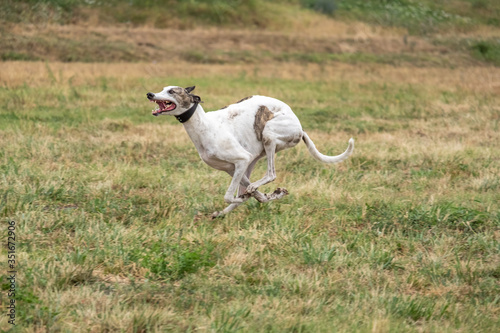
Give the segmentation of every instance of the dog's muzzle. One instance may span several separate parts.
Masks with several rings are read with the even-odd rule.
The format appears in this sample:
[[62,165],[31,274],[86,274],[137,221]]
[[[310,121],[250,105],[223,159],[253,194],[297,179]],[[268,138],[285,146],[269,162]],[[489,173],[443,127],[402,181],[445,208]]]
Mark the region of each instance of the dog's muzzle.
[[147,98],[152,102],[154,102],[158,104],[158,108],[152,110],[152,115],[157,116],[163,113],[164,112],[166,112],[174,110],[177,106],[174,102],[167,100],[156,100],[155,98],[155,94],[150,92],[147,93]]

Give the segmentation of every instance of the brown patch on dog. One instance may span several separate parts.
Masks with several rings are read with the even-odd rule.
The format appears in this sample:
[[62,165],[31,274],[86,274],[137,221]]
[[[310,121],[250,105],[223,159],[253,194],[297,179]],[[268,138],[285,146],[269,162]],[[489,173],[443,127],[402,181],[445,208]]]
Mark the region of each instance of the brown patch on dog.
[[253,97],[253,95],[251,96],[249,96],[242,99],[235,104],[240,103]]
[[256,133],[257,137],[259,141],[262,141],[262,133],[267,122],[272,119],[274,115],[266,106],[262,105],[261,105],[258,110],[255,116],[254,129]]
[[188,92],[184,89],[180,87],[170,89],[172,90],[172,94],[175,98],[178,103],[179,106],[186,109],[190,107],[191,103],[201,102],[200,97],[192,94]]
[[185,89],[177,87],[178,88],[175,88],[171,89],[175,98],[179,105],[183,108],[189,108],[192,102],[192,99],[189,93],[186,92]]

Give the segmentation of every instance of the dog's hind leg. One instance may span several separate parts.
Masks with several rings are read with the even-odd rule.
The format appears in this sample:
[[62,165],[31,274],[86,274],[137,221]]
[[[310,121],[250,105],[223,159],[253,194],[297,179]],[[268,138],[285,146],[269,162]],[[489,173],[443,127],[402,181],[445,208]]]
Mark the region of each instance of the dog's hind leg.
[[243,177],[241,182],[240,185],[239,194],[241,191],[240,197],[243,196],[247,195],[252,196],[258,201],[262,203],[268,202],[269,200],[268,196],[258,191],[257,190],[252,193],[248,193],[246,190],[247,188],[251,183],[248,177],[248,176],[251,172],[251,170],[249,174],[248,171],[247,169],[247,174]]
[[[267,203],[267,202],[280,199],[286,195],[288,195],[288,191],[284,188],[278,188],[272,193],[266,194],[262,193],[257,190],[250,194],[252,196],[258,201],[261,203]],[[243,178],[241,184],[242,184],[247,187],[250,185],[250,181],[244,177]],[[249,195],[248,191],[244,195]]]
[[[257,190],[252,193],[246,193],[240,194],[238,198],[242,200],[242,202],[236,203],[232,203],[222,211],[217,211],[212,214],[212,220],[218,217],[222,217],[233,210],[253,196],[257,200],[262,203],[266,203],[273,200],[277,200],[288,194],[288,190],[281,188],[277,188],[273,193],[267,194],[262,193]],[[245,174],[241,181],[240,186],[240,191],[243,187],[245,189],[251,184]]]
[[267,159],[267,163],[268,163],[266,175],[261,179],[255,182],[250,184],[247,188],[247,193],[252,193],[256,191],[258,187],[259,187],[275,180],[276,176],[275,167],[275,161],[276,143],[274,140],[270,140],[264,144],[264,147]]
[[[260,192],[256,190],[251,194],[255,199],[261,203],[266,203],[270,201],[280,199],[284,196],[288,194],[287,190],[283,188],[277,188],[273,193],[265,194]],[[249,165],[241,182],[240,183],[238,194],[241,197],[248,193],[246,188],[251,184],[250,180],[250,176],[256,163],[264,156],[265,156],[265,152],[259,156]]]
[[[212,218],[222,217],[224,215],[230,212],[246,201],[252,196],[261,203],[265,203],[273,200],[277,200],[288,194],[287,189],[278,188],[272,193],[268,194],[264,194],[258,191],[254,191],[253,193],[245,193],[237,197],[242,200],[242,202],[232,203],[222,211],[214,212]],[[244,188],[251,184],[245,174],[241,180],[240,187],[243,185]]]

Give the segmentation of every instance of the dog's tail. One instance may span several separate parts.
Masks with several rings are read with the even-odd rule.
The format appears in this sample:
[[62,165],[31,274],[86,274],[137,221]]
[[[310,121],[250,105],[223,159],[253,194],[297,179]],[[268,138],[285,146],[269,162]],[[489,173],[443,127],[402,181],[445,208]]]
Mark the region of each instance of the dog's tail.
[[348,148],[342,154],[335,156],[330,156],[324,155],[319,152],[315,146],[313,142],[309,137],[306,132],[303,132],[303,139],[311,155],[317,160],[324,163],[339,163],[343,161],[349,157],[353,153],[354,147],[354,140],[352,137],[349,141]]

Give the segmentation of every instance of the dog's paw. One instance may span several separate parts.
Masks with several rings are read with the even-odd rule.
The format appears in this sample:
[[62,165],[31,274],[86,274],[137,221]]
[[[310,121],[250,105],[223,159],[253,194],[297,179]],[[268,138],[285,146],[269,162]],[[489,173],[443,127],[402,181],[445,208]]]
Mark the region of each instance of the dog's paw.
[[249,194],[253,194],[258,188],[259,187],[252,184],[250,184],[246,189],[245,193]]
[[280,195],[288,195],[289,193],[286,188],[277,188],[273,193],[273,194]]
[[269,199],[270,200],[277,200],[283,198],[284,196],[289,194],[287,190],[284,188],[277,188],[273,193],[269,194],[267,194],[267,196]]

